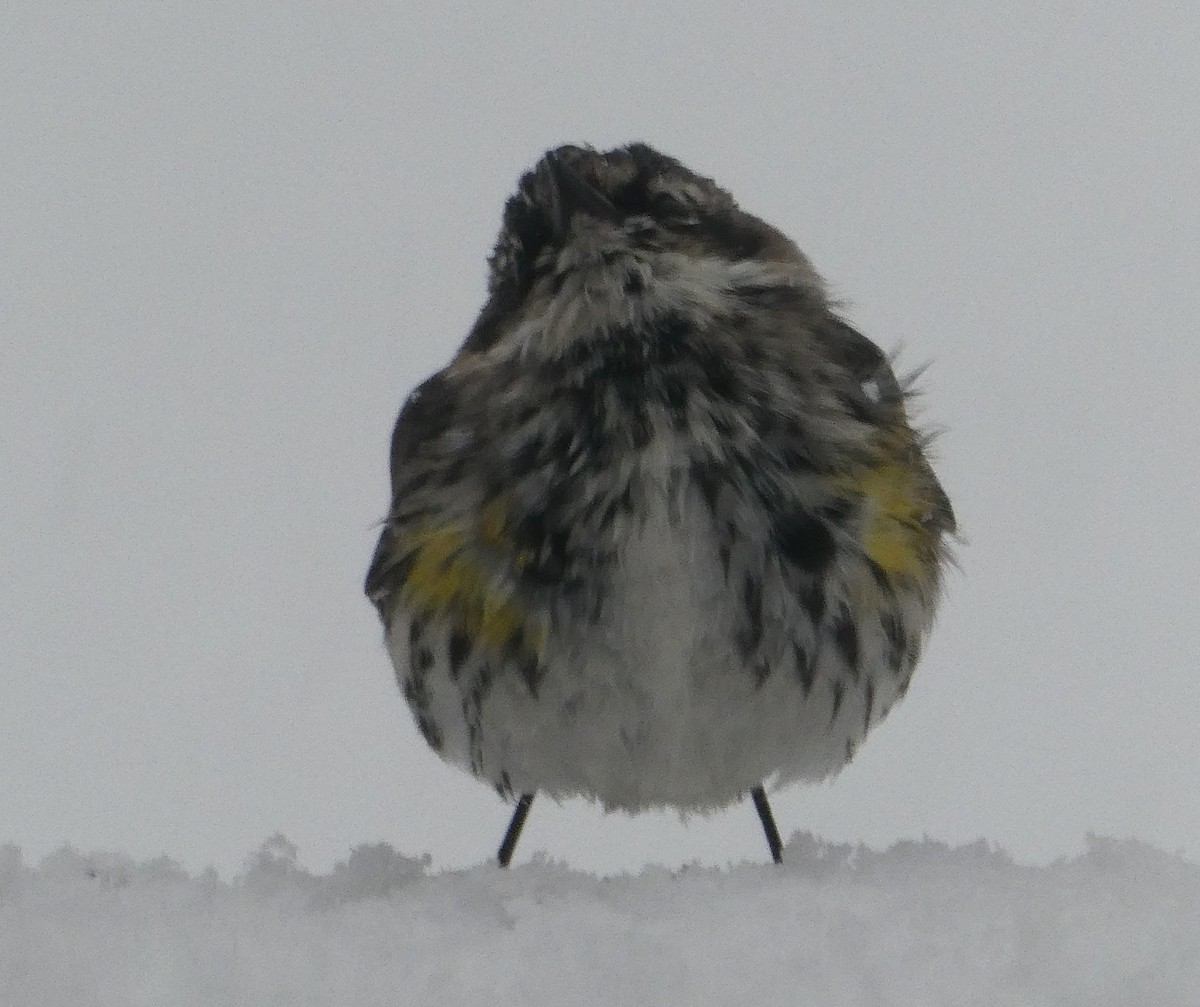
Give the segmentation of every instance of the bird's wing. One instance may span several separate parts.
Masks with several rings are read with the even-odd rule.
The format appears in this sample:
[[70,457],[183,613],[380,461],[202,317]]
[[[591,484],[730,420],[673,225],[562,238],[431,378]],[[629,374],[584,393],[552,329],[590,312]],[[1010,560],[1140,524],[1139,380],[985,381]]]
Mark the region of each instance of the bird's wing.
[[406,575],[403,553],[396,548],[398,535],[421,520],[427,509],[433,506],[439,490],[447,479],[449,466],[454,463],[455,437],[462,438],[459,388],[452,375],[444,371],[430,377],[409,396],[401,410],[393,430],[390,452],[392,503],[368,570],[364,587],[365,592],[381,611],[399,590]]
[[557,459],[547,439],[530,435],[541,411],[510,390],[517,377],[512,367],[460,359],[425,382],[408,398],[396,422],[391,445],[392,503],[367,574],[364,590],[388,626],[401,596],[409,609],[446,620],[503,654],[537,652],[545,634],[536,621],[529,592],[563,584],[563,574],[555,564],[562,536],[542,511],[553,495],[548,490],[566,459]]
[[915,540],[913,546],[935,542],[942,533],[954,533],[955,523],[951,506],[926,457],[930,437],[912,426],[906,405],[913,394],[912,379],[898,381],[887,355],[873,342],[838,317],[832,315],[816,334],[827,356],[844,372],[838,397],[852,416],[876,426],[879,431],[867,465],[856,473],[857,488],[872,500],[885,529]]

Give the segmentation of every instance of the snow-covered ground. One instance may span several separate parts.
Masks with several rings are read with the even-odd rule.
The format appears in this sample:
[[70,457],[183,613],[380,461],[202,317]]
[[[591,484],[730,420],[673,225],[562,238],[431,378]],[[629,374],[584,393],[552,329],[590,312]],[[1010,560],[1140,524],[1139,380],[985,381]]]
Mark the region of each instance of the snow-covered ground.
[[786,848],[784,866],[756,863],[598,878],[539,857],[507,872],[490,865],[433,874],[428,857],[406,857],[383,844],[356,848],[326,876],[303,869],[293,846],[281,835],[266,841],[231,883],[210,872],[192,877],[167,858],[139,863],[119,855],[60,850],[33,867],[11,846],[0,848],[0,1001],[5,1007],[230,1005],[569,1005],[573,1004],[960,1005],[986,1004],[1193,1007],[1200,1002],[1200,866],[1136,841],[1090,838],[1086,854],[1045,867],[1022,866],[983,842],[954,849],[931,840],[901,843],[885,851],[829,844],[797,833]]

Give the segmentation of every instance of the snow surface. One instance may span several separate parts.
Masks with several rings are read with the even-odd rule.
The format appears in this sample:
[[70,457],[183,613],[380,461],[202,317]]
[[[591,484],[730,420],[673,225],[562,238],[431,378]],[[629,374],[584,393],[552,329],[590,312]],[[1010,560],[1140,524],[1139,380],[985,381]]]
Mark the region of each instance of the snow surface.
[[125,856],[61,849],[31,868],[13,845],[0,848],[0,1002],[6,1007],[177,1005],[552,1005],[591,1004],[920,1005],[1200,1005],[1200,866],[1137,841],[1090,837],[1086,854],[1045,867],[1022,866],[982,841],[955,849],[930,840],[900,843],[884,852],[828,843],[798,832],[786,848],[784,866],[756,863],[598,878],[539,857],[507,872],[490,865],[431,874],[429,857],[406,857],[384,844],[357,847],[326,876],[313,875],[299,864],[295,847],[279,834],[266,841],[231,884],[210,871],[193,877],[168,858],[138,863]]

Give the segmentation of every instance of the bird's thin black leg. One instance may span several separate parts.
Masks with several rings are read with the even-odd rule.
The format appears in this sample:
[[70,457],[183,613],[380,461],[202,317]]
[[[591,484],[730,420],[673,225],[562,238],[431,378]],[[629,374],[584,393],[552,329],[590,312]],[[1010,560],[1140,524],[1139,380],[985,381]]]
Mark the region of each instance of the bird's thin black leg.
[[518,841],[533,799],[534,794],[523,794],[519,799],[498,852],[498,862],[501,867],[508,867]]
[[782,844],[763,786],[758,786],[752,790],[751,794],[754,805],[760,819],[774,863],[782,862]]

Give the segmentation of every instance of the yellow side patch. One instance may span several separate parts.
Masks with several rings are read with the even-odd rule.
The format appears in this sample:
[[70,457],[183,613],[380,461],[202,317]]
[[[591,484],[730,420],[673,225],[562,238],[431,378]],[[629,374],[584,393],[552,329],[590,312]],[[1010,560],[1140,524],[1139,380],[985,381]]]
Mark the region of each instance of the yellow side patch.
[[[401,548],[414,557],[403,590],[404,600],[423,613],[452,619],[468,637],[499,653],[517,643],[523,651],[540,654],[545,642],[545,629],[533,621],[493,580],[471,557],[467,536],[459,525],[450,524],[411,533],[402,539]],[[502,517],[490,507],[484,517],[481,535],[484,545],[499,545]]]
[[914,483],[911,472],[899,463],[889,462],[866,471],[858,482],[857,488],[868,500],[868,509],[864,535],[864,549],[876,564],[888,573],[921,576],[925,571],[925,557],[928,552],[928,534],[919,520],[928,511],[928,503]]
[[926,482],[923,469],[908,432],[894,430],[887,434],[880,445],[876,463],[838,481],[844,491],[864,497],[865,507],[862,546],[871,560],[889,574],[922,578],[928,576],[934,563],[932,534],[925,523],[932,506],[931,489]]

